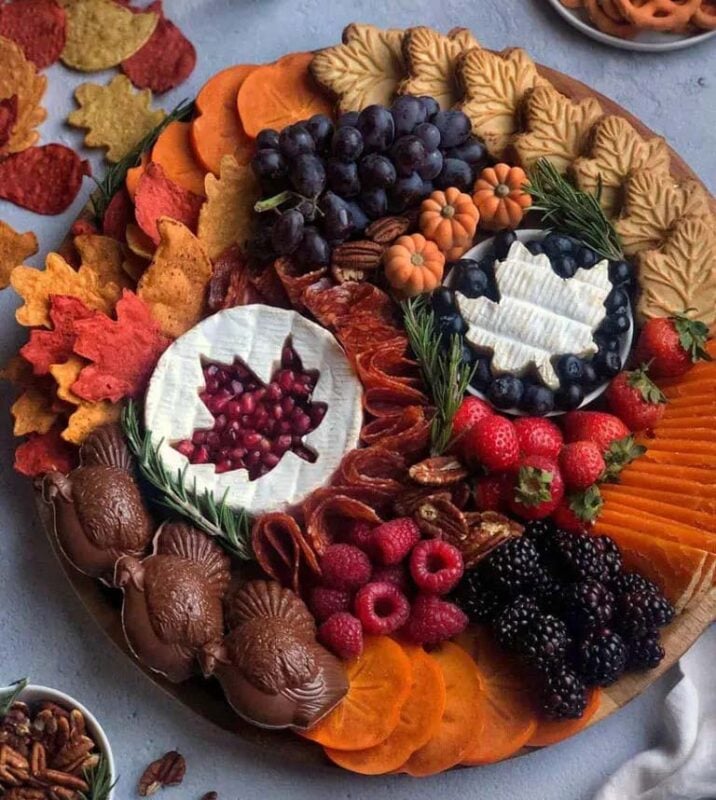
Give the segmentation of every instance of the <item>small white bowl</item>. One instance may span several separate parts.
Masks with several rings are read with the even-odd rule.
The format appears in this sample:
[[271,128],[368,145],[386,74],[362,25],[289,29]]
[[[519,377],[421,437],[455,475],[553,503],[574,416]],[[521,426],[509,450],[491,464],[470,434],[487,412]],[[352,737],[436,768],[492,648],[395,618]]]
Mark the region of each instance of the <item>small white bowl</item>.
[[[117,778],[116,769],[112,751],[109,741],[102,727],[96,717],[79,701],[62,691],[39,685],[30,684],[21,691],[16,699],[28,705],[31,710],[44,701],[48,701],[68,710],[76,709],[81,712],[85,720],[88,736],[94,740],[100,753],[105,757],[109,769],[110,783],[114,784]],[[112,787],[106,800],[112,800],[116,795]]]

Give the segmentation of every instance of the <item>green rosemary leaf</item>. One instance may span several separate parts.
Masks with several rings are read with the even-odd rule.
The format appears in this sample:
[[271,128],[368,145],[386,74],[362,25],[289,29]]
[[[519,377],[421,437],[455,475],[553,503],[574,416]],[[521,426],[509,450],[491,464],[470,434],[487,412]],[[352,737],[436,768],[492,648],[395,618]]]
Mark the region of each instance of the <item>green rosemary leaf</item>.
[[25,689],[28,684],[28,679],[24,678],[14,682],[8,687],[0,692],[0,719],[7,715],[10,709],[17,699],[21,692]]
[[116,786],[118,779],[113,782],[108,760],[102,755],[97,764],[93,767],[83,772],[83,777],[90,788],[88,793],[79,793],[80,800],[108,800],[112,789]]

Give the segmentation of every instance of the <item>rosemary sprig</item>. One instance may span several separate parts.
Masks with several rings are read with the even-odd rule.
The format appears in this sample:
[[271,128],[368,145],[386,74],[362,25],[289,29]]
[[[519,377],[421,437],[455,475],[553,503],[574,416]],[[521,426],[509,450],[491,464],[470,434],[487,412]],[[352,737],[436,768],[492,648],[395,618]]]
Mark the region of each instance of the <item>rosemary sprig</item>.
[[24,690],[28,684],[28,679],[24,678],[14,682],[8,687],[0,692],[0,720],[5,717],[20,694]]
[[436,411],[431,430],[431,451],[434,456],[445,452],[451,442],[453,419],[462,401],[475,370],[463,361],[460,337],[453,334],[447,349],[443,348],[442,339],[435,315],[423,295],[402,302],[405,328],[413,351],[419,363],[424,381],[432,396]]
[[181,102],[151,131],[129,152],[119,161],[109,168],[101,181],[96,181],[97,187],[91,197],[92,209],[97,222],[101,222],[107,207],[112,198],[121,187],[125,180],[128,170],[139,164],[143,153],[150,149],[167,126],[173,122],[187,119],[194,111],[194,102],[186,99]]
[[112,790],[117,783],[118,779],[112,781],[112,777],[109,767],[109,761],[102,755],[97,764],[93,767],[84,771],[83,777],[90,788],[88,793],[79,793],[80,800],[108,800]]
[[131,450],[137,459],[141,475],[158,491],[154,501],[162,507],[187,519],[194,525],[217,539],[218,543],[230,553],[243,560],[253,559],[250,541],[251,526],[249,516],[245,510],[235,513],[226,502],[226,495],[219,501],[207,490],[200,494],[195,484],[190,490],[186,485],[186,468],[175,475],[170,474],[159,455],[159,446],[153,445],[150,431],[142,431],[135,403],[130,400],[122,412],[122,425]]
[[609,260],[622,260],[623,252],[618,234],[604,213],[599,202],[599,192],[595,195],[577,189],[547,160],[543,158],[538,161],[530,172],[530,182],[526,189],[532,196],[534,201],[533,209],[542,212],[544,221],[551,227],[571,236],[594,250]]

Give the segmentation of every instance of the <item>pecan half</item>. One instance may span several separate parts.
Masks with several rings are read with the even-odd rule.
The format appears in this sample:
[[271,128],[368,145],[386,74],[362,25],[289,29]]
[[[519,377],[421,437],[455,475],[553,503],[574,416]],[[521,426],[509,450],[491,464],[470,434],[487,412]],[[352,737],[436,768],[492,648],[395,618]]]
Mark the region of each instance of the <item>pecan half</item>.
[[364,270],[351,267],[344,267],[333,265],[331,268],[331,273],[335,281],[340,284],[351,282],[362,282],[367,280],[369,273]]
[[186,770],[186,763],[184,757],[176,751],[170,751],[147,767],[140,779],[138,790],[141,797],[150,796],[163,787],[179,785],[183,781]]
[[373,270],[379,267],[385,247],[381,244],[368,240],[347,241],[332,250],[331,266],[335,268],[352,269],[367,271]]
[[467,477],[468,472],[458,460],[451,456],[439,456],[426,459],[412,466],[409,470],[409,475],[415,482],[427,486],[441,486],[454,484]]
[[451,493],[447,490],[440,491],[434,487],[416,486],[405,490],[399,494],[393,504],[394,513],[398,516],[413,516],[424,502],[437,498],[451,500]]
[[4,800],[48,800],[48,796],[44,789],[28,787],[20,787],[18,788],[12,788],[4,794],[2,796]]
[[405,217],[399,216],[387,216],[374,221],[367,227],[365,232],[367,236],[375,242],[384,245],[391,244],[395,239],[407,232],[410,226],[410,220]]
[[468,526],[464,514],[452,503],[451,499],[440,496],[434,496],[419,504],[414,516],[415,522],[423,534],[432,538],[442,538],[458,546],[468,536]]
[[455,543],[462,552],[464,564],[466,569],[474,566],[478,563],[497,547],[510,539],[521,536],[524,529],[522,525],[500,513],[491,511],[471,512],[465,515],[468,526],[468,537],[460,544]]
[[202,800],[218,800],[218,796],[217,792],[214,791],[210,791],[205,794],[201,799]]
[[31,733],[31,722],[29,710],[26,704],[19,702],[15,702],[0,723],[0,745],[7,744],[24,756],[28,756],[32,740]]

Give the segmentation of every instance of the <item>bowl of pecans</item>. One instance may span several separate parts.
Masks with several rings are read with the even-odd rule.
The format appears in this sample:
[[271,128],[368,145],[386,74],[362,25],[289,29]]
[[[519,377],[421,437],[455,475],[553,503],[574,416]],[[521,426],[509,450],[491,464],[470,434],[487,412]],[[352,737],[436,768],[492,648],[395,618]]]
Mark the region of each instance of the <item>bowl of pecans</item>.
[[78,701],[63,692],[43,686],[29,684],[24,679],[0,691],[0,796],[5,800],[112,800],[116,774],[111,747],[102,727],[92,713]]

